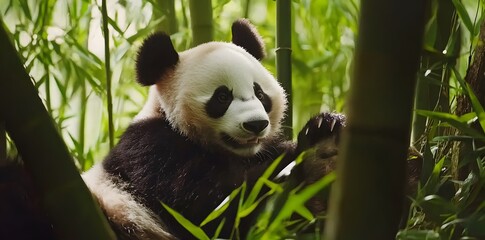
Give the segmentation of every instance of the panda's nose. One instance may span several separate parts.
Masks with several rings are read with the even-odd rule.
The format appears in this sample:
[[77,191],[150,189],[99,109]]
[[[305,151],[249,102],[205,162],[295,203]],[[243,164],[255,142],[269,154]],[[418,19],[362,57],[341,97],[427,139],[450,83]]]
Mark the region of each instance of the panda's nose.
[[252,121],[244,122],[243,124],[243,128],[247,130],[256,134],[258,134],[262,131],[268,126],[269,122],[268,120],[255,120],[257,121]]

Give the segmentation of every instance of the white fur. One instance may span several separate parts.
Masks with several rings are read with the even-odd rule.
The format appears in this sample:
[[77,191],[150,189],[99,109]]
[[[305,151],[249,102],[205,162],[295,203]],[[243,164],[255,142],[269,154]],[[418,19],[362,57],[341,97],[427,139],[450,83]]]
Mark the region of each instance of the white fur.
[[150,210],[138,202],[136,200],[131,194],[123,190],[125,187],[115,183],[112,178],[106,173],[101,164],[97,164],[88,171],[82,174],[83,179],[93,195],[110,220],[111,221],[120,226],[130,229],[138,239],[176,239],[164,230],[164,225],[153,211]]
[[149,90],[147,101],[140,112],[134,117],[133,122],[136,122],[151,118],[158,117],[162,116],[162,110],[160,104],[159,96],[157,93],[156,86],[151,86]]

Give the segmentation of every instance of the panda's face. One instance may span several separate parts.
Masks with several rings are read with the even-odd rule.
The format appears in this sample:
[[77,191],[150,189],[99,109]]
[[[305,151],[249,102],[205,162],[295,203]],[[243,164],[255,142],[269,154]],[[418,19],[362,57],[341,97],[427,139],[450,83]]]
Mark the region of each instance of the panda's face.
[[277,82],[257,60],[241,48],[229,43],[211,42],[181,53],[178,65],[170,75],[169,79],[157,83],[161,104],[166,116],[174,127],[193,140],[212,147],[219,147],[241,156],[251,156],[260,152],[265,142],[280,132],[280,123],[285,110],[286,102],[284,91]]
[[273,77],[262,65],[259,61],[264,57],[264,45],[255,28],[246,19],[241,19],[234,22],[232,26],[232,43],[214,42],[203,44],[183,52],[177,53],[168,35],[161,33],[151,35],[143,43],[138,53],[136,66],[137,78],[138,82],[145,86],[155,85],[150,91],[149,101],[137,117],[141,119],[148,117],[165,117],[175,130],[210,149],[223,149],[241,156],[252,156],[262,151],[265,145],[280,132],[281,123],[286,107],[286,97],[283,89]]

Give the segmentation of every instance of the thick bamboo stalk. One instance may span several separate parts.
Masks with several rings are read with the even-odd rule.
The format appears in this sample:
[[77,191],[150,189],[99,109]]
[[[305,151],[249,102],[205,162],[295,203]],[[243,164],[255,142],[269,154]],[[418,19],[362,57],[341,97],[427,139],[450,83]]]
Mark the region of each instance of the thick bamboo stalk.
[[212,7],[211,0],[190,0],[189,5],[191,21],[191,25],[193,36],[193,41],[192,45],[196,46],[203,43],[213,41],[213,34],[212,11]]
[[292,102],[292,85],[291,52],[291,34],[292,30],[291,11],[291,0],[277,0],[276,3],[276,42],[276,72],[277,78],[281,83],[287,94],[288,104],[287,114],[283,124],[284,132],[288,139],[291,139],[293,135],[292,126],[293,111]]
[[60,239],[111,239],[115,238],[100,210],[93,200],[89,191],[80,176],[69,153],[52,120],[43,105],[17,53],[6,32],[0,18],[0,63],[0,70],[2,74],[0,78],[0,116],[4,117],[6,129],[22,156],[25,166],[32,174],[33,181],[41,195],[41,202],[48,215],[55,230],[59,235]]
[[419,0],[362,0],[361,5],[360,25],[355,54],[355,63],[347,107],[347,126],[343,132],[337,170],[337,180],[332,190],[330,205],[329,219],[326,224],[325,239],[394,239],[397,232],[404,199],[405,165],[409,143],[413,100],[419,58],[422,47],[425,1]]

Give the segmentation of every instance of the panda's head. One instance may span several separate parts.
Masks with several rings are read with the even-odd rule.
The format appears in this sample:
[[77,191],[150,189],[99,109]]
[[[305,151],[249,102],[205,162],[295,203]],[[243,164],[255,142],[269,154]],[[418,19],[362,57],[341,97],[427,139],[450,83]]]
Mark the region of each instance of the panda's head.
[[176,52],[168,35],[161,33],[154,34],[147,38],[140,49],[138,55],[136,68],[138,81],[143,85],[155,85],[150,93],[152,101],[157,101],[154,105],[161,108],[165,117],[175,129],[192,140],[211,147],[222,148],[240,156],[251,156],[257,154],[262,149],[263,145],[280,133],[281,123],[286,107],[286,97],[283,89],[275,79],[262,65],[259,61],[264,57],[264,47],[260,37],[253,26],[246,20],[237,20],[232,27],[233,43],[215,42],[206,43],[180,53]]

